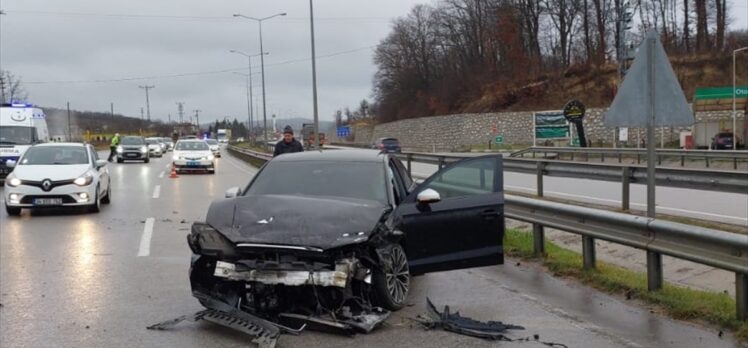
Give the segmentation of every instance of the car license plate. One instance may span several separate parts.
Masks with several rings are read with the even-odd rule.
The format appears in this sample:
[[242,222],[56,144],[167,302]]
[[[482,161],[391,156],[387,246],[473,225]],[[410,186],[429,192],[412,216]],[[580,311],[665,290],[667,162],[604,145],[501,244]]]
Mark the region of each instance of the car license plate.
[[195,161],[188,161],[187,164],[187,166],[196,167],[194,166],[199,166],[199,162]]
[[60,198],[36,198],[38,199],[34,199],[33,204],[38,206],[42,206],[61,205],[62,203],[62,199]]
[[138,155],[134,153],[126,153],[126,156],[129,157],[135,157]]

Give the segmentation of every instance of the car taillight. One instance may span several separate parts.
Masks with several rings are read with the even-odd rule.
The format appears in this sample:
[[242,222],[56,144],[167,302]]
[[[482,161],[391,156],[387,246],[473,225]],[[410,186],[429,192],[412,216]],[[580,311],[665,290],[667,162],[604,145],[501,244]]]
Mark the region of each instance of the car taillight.
[[380,149],[384,149],[385,145],[382,143],[380,143],[379,146]]

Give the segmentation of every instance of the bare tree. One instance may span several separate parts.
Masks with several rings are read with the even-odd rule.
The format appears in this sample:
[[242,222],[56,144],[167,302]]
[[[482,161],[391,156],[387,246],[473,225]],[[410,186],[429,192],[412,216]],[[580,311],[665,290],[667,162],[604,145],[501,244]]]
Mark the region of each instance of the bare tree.
[[11,103],[15,101],[24,101],[29,97],[23,86],[20,78],[6,70],[0,70],[0,103]]
[[573,30],[581,8],[579,0],[545,0],[545,6],[558,33],[562,62],[563,67],[570,65],[570,52]]

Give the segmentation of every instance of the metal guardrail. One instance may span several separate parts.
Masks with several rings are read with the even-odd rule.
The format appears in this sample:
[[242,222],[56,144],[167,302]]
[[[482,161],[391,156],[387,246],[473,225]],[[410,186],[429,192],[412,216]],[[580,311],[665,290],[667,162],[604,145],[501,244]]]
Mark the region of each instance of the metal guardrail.
[[[653,253],[662,254],[733,272],[736,276],[736,315],[739,320],[748,320],[748,236],[673,222],[614,212],[511,195],[505,195],[505,216],[512,219],[533,223],[534,250],[537,256],[544,254],[544,228],[549,227],[581,235],[583,250],[584,269],[596,268],[595,238],[624,245]],[[433,157],[440,157],[439,165],[459,159],[455,156],[435,156],[415,154],[404,154],[411,160],[423,160],[433,162]],[[262,160],[269,160],[273,156],[229,145],[229,150]],[[648,279],[662,279],[662,265],[648,262],[647,269]]]
[[228,145],[227,148],[228,151],[232,151],[238,153],[258,159],[267,161],[273,158],[272,154],[259,152],[240,147],[233,145]]
[[[646,160],[646,149],[620,148],[595,148],[589,147],[585,148],[577,147],[531,147],[526,149],[512,153],[509,157],[518,157],[523,158],[527,155],[537,159],[541,153],[543,158],[547,158],[551,156],[558,160],[563,160],[564,157],[571,161],[577,160],[590,161],[598,157],[601,162],[605,162],[607,158],[616,158],[620,164],[624,158],[631,159],[636,158],[638,164]],[[748,151],[744,150],[692,150],[670,149],[656,149],[657,161],[658,165],[662,164],[663,159],[673,158],[680,159],[680,163],[681,167],[685,166],[686,160],[703,160],[707,168],[710,168],[710,163],[716,160],[720,160],[725,161],[730,159],[733,163],[733,169],[738,169],[738,162],[748,162]]]

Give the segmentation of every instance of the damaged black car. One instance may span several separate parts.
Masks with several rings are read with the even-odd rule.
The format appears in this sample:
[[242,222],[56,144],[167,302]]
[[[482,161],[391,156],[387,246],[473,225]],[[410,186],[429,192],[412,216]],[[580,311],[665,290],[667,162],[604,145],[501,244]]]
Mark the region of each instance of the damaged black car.
[[265,165],[245,188],[233,188],[226,192],[226,199],[212,202],[205,222],[195,223],[187,241],[193,253],[190,276],[193,295],[208,309],[236,311],[277,326],[281,332],[297,332],[302,328],[344,333],[369,332],[381,324],[390,314],[406,305],[411,285],[411,277],[425,273],[499,264],[503,263],[502,241],[504,228],[501,156],[490,155],[463,160],[449,165],[419,184],[415,184],[396,155],[369,150],[336,150],[290,154],[274,158]]

